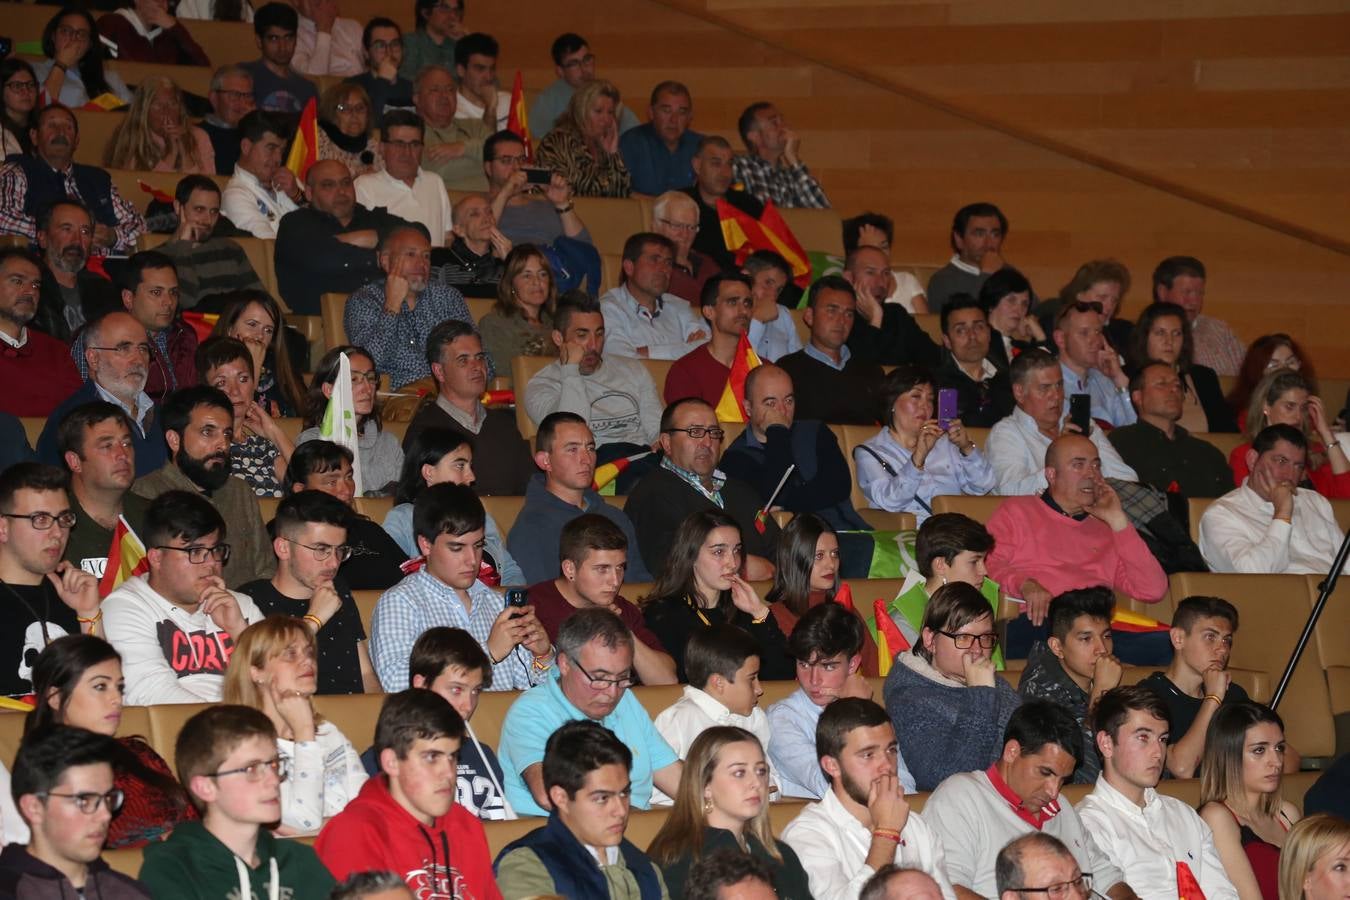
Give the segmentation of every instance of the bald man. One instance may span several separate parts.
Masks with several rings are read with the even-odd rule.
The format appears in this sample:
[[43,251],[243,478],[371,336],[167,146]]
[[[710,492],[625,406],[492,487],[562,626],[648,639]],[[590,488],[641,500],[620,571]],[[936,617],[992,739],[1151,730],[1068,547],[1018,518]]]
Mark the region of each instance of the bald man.
[[433,262],[440,266],[442,282],[455,286],[465,297],[496,298],[498,285],[504,270],[504,261],[513,248],[512,242],[500,231],[489,199],[484,193],[473,193],[465,196],[453,205],[452,228],[453,239],[448,247],[433,253]]
[[902,868],[892,864],[881,868],[864,886],[859,895],[859,900],[942,900],[943,895],[937,882],[927,873],[917,869]]
[[323,160],[312,165],[305,176],[305,192],[310,204],[284,216],[278,228],[276,247],[276,268],[279,291],[291,310],[297,315],[319,315],[321,295],[325,293],[351,293],[370,281],[384,278],[375,252],[379,242],[393,230],[409,223],[381,208],[372,210],[357,203],[353,179],[345,164],[337,160]]
[[1103,479],[1099,451],[1090,439],[1070,432],[1053,440],[1046,452],[1044,473],[1049,488],[1041,495],[1006,498],[986,525],[995,539],[995,548],[987,560],[989,575],[1000,584],[1006,596],[1023,602],[1031,625],[1041,626],[1052,598],[1071,589],[1104,585],[1144,602],[1158,602],[1167,591],[1167,576],[1129,521],[1113,488]]

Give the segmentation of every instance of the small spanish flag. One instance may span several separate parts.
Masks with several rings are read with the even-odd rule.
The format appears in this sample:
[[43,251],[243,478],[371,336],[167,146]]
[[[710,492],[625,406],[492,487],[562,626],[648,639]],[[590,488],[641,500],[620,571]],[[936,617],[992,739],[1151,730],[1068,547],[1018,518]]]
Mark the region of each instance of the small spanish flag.
[[194,310],[184,310],[181,314],[182,320],[195,331],[199,345],[210,337],[219,318],[219,313],[205,313]]
[[528,122],[521,70],[517,70],[514,79],[508,117],[507,130],[516,134],[521,140],[524,146],[527,162],[533,162],[533,152],[532,141]]
[[317,103],[312,96],[304,108],[285,165],[295,176],[297,180],[303,182],[308,170],[318,159],[317,154],[318,140]]
[[610,485],[635,461],[649,454],[651,450],[644,450],[627,457],[615,460],[599,466],[594,472],[592,489],[600,492]]
[[99,583],[99,593],[101,598],[105,598],[122,583],[128,579],[149,571],[146,548],[124,517],[119,515],[118,520],[108,552],[106,565]]
[[855,606],[853,600],[850,586],[846,582],[840,584],[833,598],[834,602],[842,606],[851,612],[856,612]]
[[1164,632],[1169,631],[1171,626],[1158,620],[1127,609],[1115,609],[1111,621],[1112,630],[1135,633]]
[[808,255],[772,202],[766,200],[762,215],[756,219],[719,198],[716,207],[726,247],[735,254],[736,266],[740,266],[751,253],[757,250],[771,250],[783,256],[792,268],[795,284],[804,289],[811,285],[812,269]]
[[1183,861],[1177,861],[1176,865],[1177,875],[1177,891],[1179,900],[1206,900],[1205,895],[1195,876],[1187,863]]
[[486,407],[493,408],[511,406],[515,404],[515,398],[514,391],[509,389],[502,389],[498,390],[489,390],[484,392],[480,398],[480,402]]
[[726,385],[716,408],[716,414],[719,421],[728,422],[747,422],[748,418],[745,407],[745,381],[750,371],[762,364],[750,344],[747,333],[742,333],[739,339]]
[[877,629],[878,663],[878,675],[885,676],[890,671],[896,654],[910,649],[910,645],[891,618],[886,600],[879,598],[874,601],[873,608]]

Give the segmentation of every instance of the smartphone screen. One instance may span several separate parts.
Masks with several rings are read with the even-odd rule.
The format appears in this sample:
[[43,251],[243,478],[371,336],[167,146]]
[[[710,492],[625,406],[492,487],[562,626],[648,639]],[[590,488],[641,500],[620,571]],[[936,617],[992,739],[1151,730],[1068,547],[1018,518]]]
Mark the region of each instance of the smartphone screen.
[[1070,396],[1070,404],[1069,411],[1070,421],[1079,428],[1084,435],[1090,434],[1092,429],[1091,414],[1091,398],[1089,394],[1083,393],[1075,393]]
[[541,168],[523,168],[527,176],[527,184],[542,185],[550,185],[552,172],[550,170]]
[[959,418],[958,401],[958,391],[953,388],[945,388],[938,391],[938,397],[937,414],[939,426],[945,433],[950,426],[952,421]]
[[[505,603],[508,608],[520,608],[528,605],[527,590],[520,588],[512,588],[507,590]],[[512,618],[524,614],[517,612],[512,615]]]

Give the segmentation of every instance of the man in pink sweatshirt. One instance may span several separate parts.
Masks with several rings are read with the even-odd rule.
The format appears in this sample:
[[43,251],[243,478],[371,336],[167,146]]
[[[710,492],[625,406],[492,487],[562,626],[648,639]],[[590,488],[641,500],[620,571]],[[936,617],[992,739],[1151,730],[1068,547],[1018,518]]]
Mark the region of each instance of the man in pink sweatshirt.
[[1040,627],[1053,597],[1072,589],[1104,585],[1145,602],[1158,602],[1168,591],[1167,576],[1127,518],[1116,492],[1103,480],[1097,446],[1081,435],[1065,434],[1052,442],[1046,453],[1047,490],[1042,495],[1006,498],[986,525],[996,544],[987,561],[989,574],[1010,598],[1021,599],[1031,624]]

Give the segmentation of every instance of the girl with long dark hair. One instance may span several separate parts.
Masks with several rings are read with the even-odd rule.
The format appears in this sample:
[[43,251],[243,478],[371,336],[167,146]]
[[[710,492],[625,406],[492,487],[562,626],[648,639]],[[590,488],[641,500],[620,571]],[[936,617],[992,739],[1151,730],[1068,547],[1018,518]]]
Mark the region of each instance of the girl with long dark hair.
[[124,103],[130,103],[132,93],[116,73],[104,71],[105,52],[93,16],[81,6],[69,5],[59,10],[46,25],[42,37],[42,48],[45,59],[33,65],[37,80],[49,102],[57,102],[74,110],[104,94],[113,94]]

